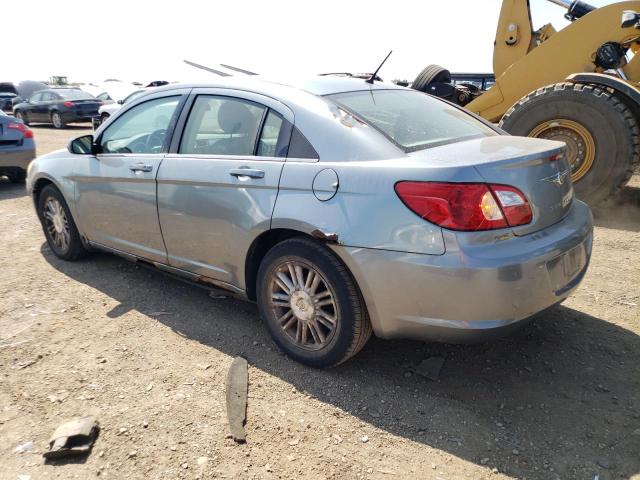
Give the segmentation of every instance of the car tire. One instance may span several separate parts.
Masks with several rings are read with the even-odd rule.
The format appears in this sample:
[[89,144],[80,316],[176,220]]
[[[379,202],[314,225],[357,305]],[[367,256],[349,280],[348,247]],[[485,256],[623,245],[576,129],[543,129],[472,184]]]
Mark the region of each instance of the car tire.
[[25,170],[17,169],[5,174],[11,183],[18,184],[24,184],[26,179],[26,174]]
[[62,129],[66,127],[66,125],[63,119],[61,114],[57,111],[53,111],[50,116],[51,122],[55,129]]
[[29,124],[28,118],[26,113],[21,112],[23,111],[18,110],[14,112],[14,116],[17,120],[21,120],[24,124],[28,126]]
[[103,113],[100,118],[100,125],[104,124],[109,118],[111,116],[107,113]]
[[438,65],[429,65],[423,69],[413,82],[410,88],[423,92],[427,92],[431,83],[451,83],[451,75],[449,71]]
[[69,261],[73,261],[81,258],[86,255],[88,251],[83,243],[66,201],[60,191],[53,185],[46,185],[39,194],[37,205],[38,210],[37,212],[49,247],[58,258]]
[[[582,161],[574,166],[572,174],[576,196],[590,205],[594,206],[614,196],[628,182],[640,160],[640,128],[630,108],[619,98],[607,90],[595,85],[562,82],[538,89],[520,100],[504,115],[499,126],[513,135],[564,140],[569,152],[576,151],[570,144],[575,143],[560,130],[565,129],[579,141],[578,145],[592,144],[591,148],[585,148]],[[564,136],[557,138],[551,135],[559,131]]]
[[258,308],[267,328],[275,342],[288,356],[301,363],[314,367],[322,368],[334,366],[344,362],[359,352],[371,336],[372,330],[365,303],[351,274],[331,250],[317,241],[297,236],[277,244],[266,254],[259,268],[257,286]]

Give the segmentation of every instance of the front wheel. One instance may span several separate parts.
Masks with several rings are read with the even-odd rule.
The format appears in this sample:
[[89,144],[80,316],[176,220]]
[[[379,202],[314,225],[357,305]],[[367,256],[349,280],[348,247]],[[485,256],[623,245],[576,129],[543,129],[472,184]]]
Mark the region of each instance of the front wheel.
[[56,129],[61,129],[65,127],[66,126],[64,121],[60,113],[56,111],[53,111],[51,115],[51,122]]
[[29,124],[28,120],[27,115],[20,111],[15,111],[14,113],[14,117],[18,120],[22,121],[24,124],[28,126]]
[[66,202],[60,191],[54,185],[47,185],[40,193],[38,199],[38,215],[41,222],[48,245],[56,256],[62,259],[71,261],[78,259],[87,254],[87,250],[83,244],[76,226]]
[[261,263],[258,274],[258,306],[262,317],[276,344],[293,359],[312,367],[328,367],[340,364],[359,352],[370,338],[372,330],[364,302],[352,276],[331,251],[318,242],[304,238],[293,238],[279,243],[269,251]]

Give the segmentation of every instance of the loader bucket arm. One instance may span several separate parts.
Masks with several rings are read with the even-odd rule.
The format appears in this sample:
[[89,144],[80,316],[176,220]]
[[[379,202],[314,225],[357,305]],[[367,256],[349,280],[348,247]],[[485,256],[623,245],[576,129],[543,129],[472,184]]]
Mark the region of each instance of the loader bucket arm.
[[[607,42],[615,42],[627,44],[640,38],[640,30],[633,27],[621,28],[622,13],[627,10],[640,11],[640,0],[617,3],[602,7],[577,20],[519,58],[511,66],[506,66],[502,74],[496,76],[496,85],[465,107],[471,111],[478,114],[491,121],[498,121],[511,106],[531,92],[544,86],[560,82],[575,73],[592,73],[597,70],[593,60],[597,49]],[[631,82],[640,82],[640,61],[637,56],[623,70]],[[524,4],[526,0],[507,0],[504,5],[517,3]],[[526,18],[525,25],[530,26],[530,20]],[[526,44],[526,36],[521,39]],[[524,32],[528,26],[519,30]]]

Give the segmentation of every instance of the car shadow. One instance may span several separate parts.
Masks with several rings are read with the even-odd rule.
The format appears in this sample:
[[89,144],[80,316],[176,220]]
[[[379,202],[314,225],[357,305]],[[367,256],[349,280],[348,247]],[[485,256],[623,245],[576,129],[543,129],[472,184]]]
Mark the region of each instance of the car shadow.
[[[133,309],[151,316],[151,312],[167,312],[156,319],[181,335],[232,356],[243,355],[252,366],[279,378],[311,396],[391,434],[445,451],[458,457],[521,478],[628,478],[640,471],[639,438],[631,433],[640,425],[640,337],[633,332],[571,308],[557,307],[513,336],[481,345],[458,346],[372,339],[359,355],[335,369],[315,370],[296,363],[278,351],[262,325],[255,305],[230,298],[213,299],[203,290],[108,254],[97,253],[82,262],[68,263],[57,259],[44,243],[42,250],[45,259],[61,273],[99,290],[120,303],[106,315],[113,319]],[[415,366],[432,355],[446,359],[438,381],[432,382],[416,374]]]
[[6,177],[0,176],[0,201],[4,200],[17,198],[22,197],[28,195],[24,184],[15,184],[10,182]]
[[625,186],[618,194],[616,198],[592,209],[596,226],[606,228],[631,231],[632,232],[640,232],[640,187]]

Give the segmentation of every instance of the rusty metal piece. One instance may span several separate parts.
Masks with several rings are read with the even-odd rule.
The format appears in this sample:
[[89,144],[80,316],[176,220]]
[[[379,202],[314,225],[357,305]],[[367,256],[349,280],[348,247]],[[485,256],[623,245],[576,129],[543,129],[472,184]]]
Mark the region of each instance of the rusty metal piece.
[[316,229],[311,232],[312,236],[317,239],[331,243],[338,243],[338,234],[336,233],[327,233],[323,232],[318,229]]
[[238,443],[246,443],[246,433],[244,427],[246,420],[247,399],[248,391],[248,365],[246,359],[237,356],[232,363],[227,376],[226,385],[226,395],[227,413],[231,435],[234,441]]

